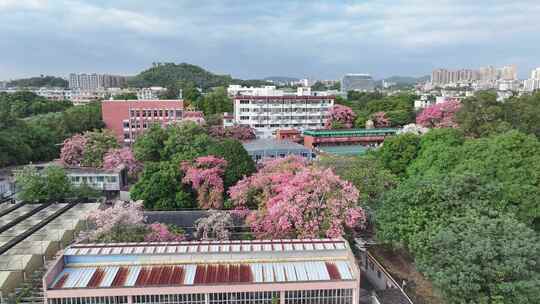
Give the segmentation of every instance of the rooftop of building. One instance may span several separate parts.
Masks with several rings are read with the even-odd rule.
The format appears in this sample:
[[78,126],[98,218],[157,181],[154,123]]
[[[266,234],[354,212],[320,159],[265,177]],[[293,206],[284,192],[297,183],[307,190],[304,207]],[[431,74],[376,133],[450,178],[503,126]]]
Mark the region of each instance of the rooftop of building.
[[268,283],[354,280],[358,276],[347,242],[341,239],[285,239],[279,240],[229,241],[204,241],[153,243],[85,244],[76,244],[65,250],[63,258],[64,266],[55,276],[49,285],[49,289],[88,288],[153,287],[186,285]]
[[317,130],[306,130],[302,134],[316,137],[331,136],[363,136],[378,135],[382,135],[395,134],[400,129],[396,128],[377,128],[373,129],[345,129],[323,130],[325,129]]
[[314,96],[309,95],[307,96],[303,95],[301,96],[297,95],[293,95],[271,96],[262,96],[242,95],[233,96],[235,100],[244,99],[268,100],[280,100],[278,99],[287,100],[297,100],[295,99],[304,100],[322,100],[333,99],[336,97],[332,95],[328,96]]
[[302,145],[292,141],[286,140],[280,140],[269,138],[265,139],[257,139],[246,142],[242,144],[246,151],[251,152],[249,151],[272,150],[288,150],[286,151],[295,150],[310,150]]

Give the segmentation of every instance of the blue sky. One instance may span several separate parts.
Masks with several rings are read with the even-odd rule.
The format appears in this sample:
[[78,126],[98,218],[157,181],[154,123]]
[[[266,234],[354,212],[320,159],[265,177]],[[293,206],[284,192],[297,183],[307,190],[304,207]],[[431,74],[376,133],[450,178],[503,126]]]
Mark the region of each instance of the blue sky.
[[431,0],[319,1],[252,1],[114,0],[59,1],[53,0],[0,0],[0,79],[47,74],[64,76],[71,72],[97,72],[133,75],[155,62],[186,62],[200,65],[216,73],[225,73],[242,78],[257,78],[274,75],[334,79],[345,73],[370,73],[379,78],[394,75],[423,76],[438,67],[458,68],[517,63],[520,76],[525,77],[531,69],[540,65],[540,0],[476,0]]

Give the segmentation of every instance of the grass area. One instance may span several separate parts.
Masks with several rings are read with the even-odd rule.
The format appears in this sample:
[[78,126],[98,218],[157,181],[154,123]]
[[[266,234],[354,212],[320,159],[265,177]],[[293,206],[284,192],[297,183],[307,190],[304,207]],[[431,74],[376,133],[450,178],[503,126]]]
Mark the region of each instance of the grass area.
[[423,276],[420,272],[416,270],[413,259],[407,251],[403,249],[393,249],[392,247],[383,245],[377,245],[369,247],[369,251],[380,263],[384,265],[397,282],[401,283],[404,279],[407,283],[405,289],[406,292],[415,304],[444,304],[444,302],[434,290],[430,281]]

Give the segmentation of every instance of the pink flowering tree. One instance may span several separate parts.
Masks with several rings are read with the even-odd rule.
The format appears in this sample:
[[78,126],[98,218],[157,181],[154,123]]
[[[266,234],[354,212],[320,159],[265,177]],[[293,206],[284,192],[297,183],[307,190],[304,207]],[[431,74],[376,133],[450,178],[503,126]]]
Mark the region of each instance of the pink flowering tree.
[[424,127],[431,128],[454,128],[458,127],[455,117],[456,112],[460,109],[461,105],[458,101],[447,101],[440,103],[431,105],[423,109],[423,110],[416,118],[416,123]]
[[374,127],[377,128],[385,128],[390,126],[390,121],[387,117],[385,112],[379,111],[381,112],[376,112],[372,114],[371,118],[374,124]]
[[272,159],[268,159],[263,162],[261,167],[257,173],[241,180],[234,186],[229,189],[229,194],[232,202],[235,208],[234,213],[240,216],[245,216],[250,213],[250,210],[256,209],[263,205],[266,201],[277,194],[277,189],[283,185],[297,173],[305,168],[308,164],[307,160],[302,157],[294,155],[290,155],[284,158]]
[[[270,168],[263,167],[258,173],[246,178],[230,189],[231,200],[240,215],[244,215],[253,232],[257,238],[298,238],[337,237],[343,235],[346,228],[362,227],[365,222],[365,215],[363,210],[357,206],[360,192],[350,183],[342,180],[329,169],[324,170],[307,165],[298,166],[300,163],[292,159],[270,161]],[[258,203],[257,210],[252,210],[248,208],[254,202]]]
[[142,169],[142,164],[136,160],[132,151],[129,147],[122,148],[109,150],[105,155],[103,159],[103,168],[109,170],[115,169],[120,166],[124,166],[127,170],[130,177],[135,178]]
[[328,119],[326,123],[326,129],[337,129],[352,128],[356,117],[356,115],[351,108],[343,105],[335,104],[330,111]]
[[182,241],[186,239],[185,235],[180,231],[174,231],[168,226],[162,223],[153,223],[148,226],[149,230],[148,234],[144,238],[144,242],[167,242]]
[[71,137],[66,139],[65,139],[62,145],[60,156],[60,160],[64,165],[73,166],[80,166],[83,160],[84,154],[85,149],[87,144],[87,139],[84,135],[80,134],[76,134]]
[[229,212],[225,211],[210,210],[209,215],[206,217],[199,219],[195,222],[195,226],[196,230],[194,234],[197,238],[204,240],[226,240],[230,239],[231,233],[231,229],[234,225],[233,219]]
[[123,242],[142,241],[147,232],[147,228],[144,221],[142,202],[129,202],[117,201],[113,206],[105,209],[100,209],[93,211],[88,215],[87,220],[89,227],[88,232],[84,233],[81,237],[91,241],[108,242]]
[[221,138],[232,138],[240,141],[251,140],[256,138],[255,131],[251,127],[245,126],[232,126],[228,127],[218,126],[214,126],[209,128],[209,134],[214,137]]
[[222,158],[210,155],[208,156],[198,157],[193,163],[187,162],[182,163],[181,168],[185,174],[182,181],[187,184],[191,184],[193,188],[197,193],[197,198],[200,208],[207,209],[213,208],[216,209],[221,209],[223,206],[223,197],[224,187],[223,176],[228,162]]

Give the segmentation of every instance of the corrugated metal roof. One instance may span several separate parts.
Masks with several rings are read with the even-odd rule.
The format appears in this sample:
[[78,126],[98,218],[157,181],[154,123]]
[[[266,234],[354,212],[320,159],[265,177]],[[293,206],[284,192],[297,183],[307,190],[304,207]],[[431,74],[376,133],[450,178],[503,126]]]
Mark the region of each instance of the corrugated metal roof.
[[300,240],[234,241],[205,241],[183,242],[154,243],[92,244],[77,244],[65,250],[64,255],[68,256],[73,255],[146,255],[164,254],[187,253],[205,253],[228,252],[258,252],[285,251],[306,251],[329,250],[346,250],[345,240],[337,239],[302,239]]
[[181,265],[123,266],[66,268],[58,274],[50,287],[55,289],[64,288],[109,288],[132,287],[192,285],[248,283],[264,283],[310,281],[351,280],[353,277],[347,261],[324,262],[320,261],[304,261],[300,262],[259,263],[241,264],[195,264]]

